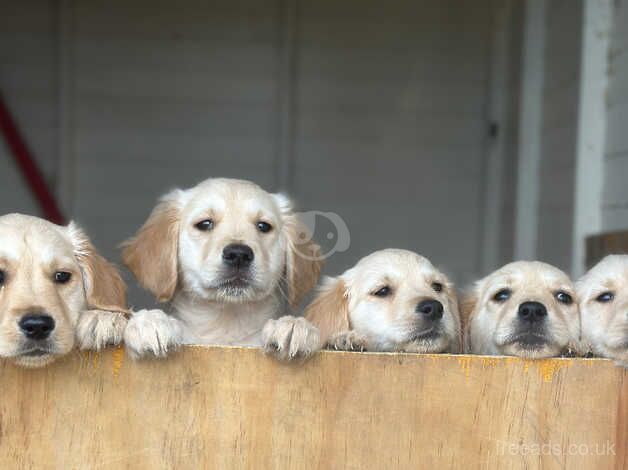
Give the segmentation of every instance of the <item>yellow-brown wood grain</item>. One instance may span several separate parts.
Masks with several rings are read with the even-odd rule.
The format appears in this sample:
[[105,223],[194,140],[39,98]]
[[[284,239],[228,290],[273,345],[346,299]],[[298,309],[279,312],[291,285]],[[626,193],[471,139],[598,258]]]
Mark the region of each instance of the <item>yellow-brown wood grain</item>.
[[0,362],[0,469],[21,468],[136,468],[309,468],[522,468],[627,469],[628,391],[627,372],[602,359],[561,359],[542,361],[465,356],[435,356],[325,352],[303,365],[281,365],[254,349],[188,347],[166,360],[132,362],[121,349],[98,354],[76,353],[42,370],[22,370],[5,361]]

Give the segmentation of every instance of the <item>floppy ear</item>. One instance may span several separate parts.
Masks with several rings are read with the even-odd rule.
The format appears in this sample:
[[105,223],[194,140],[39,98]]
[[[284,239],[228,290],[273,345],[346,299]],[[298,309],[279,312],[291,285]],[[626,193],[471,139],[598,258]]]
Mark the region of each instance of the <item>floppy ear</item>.
[[287,240],[286,267],[286,279],[289,305],[294,309],[298,307],[306,294],[314,288],[318,282],[323,261],[320,252],[320,246],[312,240],[308,230],[293,211],[289,199],[281,194],[274,194],[283,216]]
[[472,286],[461,294],[459,302],[459,307],[463,340],[463,352],[467,353],[471,351],[470,337],[469,332],[470,322],[475,311],[479,298],[477,286]]
[[348,294],[344,280],[337,278],[328,278],[313,301],[305,310],[304,315],[306,319],[319,328],[321,341],[323,345],[334,335],[351,330],[350,326],[348,306]]
[[67,228],[74,247],[74,252],[82,272],[88,306],[91,309],[125,312],[127,311],[126,286],[115,266],[99,255],[87,236],[75,223],[71,222]]
[[168,302],[174,295],[178,281],[178,242],[180,211],[178,200],[183,191],[175,190],[162,198],[145,223],[134,236],[121,244],[123,262],[139,281],[140,285],[152,293],[161,302]]

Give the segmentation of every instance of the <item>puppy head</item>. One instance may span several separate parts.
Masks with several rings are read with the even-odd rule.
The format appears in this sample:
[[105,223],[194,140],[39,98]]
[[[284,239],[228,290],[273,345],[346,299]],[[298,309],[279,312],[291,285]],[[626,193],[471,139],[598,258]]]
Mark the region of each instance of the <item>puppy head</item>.
[[75,327],[80,314],[88,308],[124,310],[126,306],[125,286],[116,269],[97,254],[85,234],[72,223],[67,227],[61,227],[38,218],[16,214],[0,217],[0,356],[14,358],[19,365],[34,367],[42,366],[71,350],[75,340]]
[[467,352],[495,355],[510,355],[531,358],[539,358],[557,356],[569,348],[576,349],[579,339],[579,314],[572,283],[566,274],[554,267],[544,263],[523,261],[508,264],[477,283],[462,302],[463,319],[466,325],[465,346]]
[[270,194],[251,182],[229,179],[210,179],[189,190],[175,190],[164,197],[136,236],[123,244],[123,260],[143,286],[164,302],[171,300],[178,289],[203,300],[227,302],[248,302],[263,299],[275,293],[283,283],[291,306],[297,306],[303,297],[317,282],[320,270],[319,248],[311,239],[301,238],[304,234],[287,198],[282,195]]
[[583,342],[596,354],[628,363],[628,255],[611,255],[603,259],[577,282],[577,289],[580,302],[580,306]]
[[323,343],[335,334],[352,329],[366,338],[370,349],[384,351],[392,350],[425,353],[458,352],[460,348],[460,329],[458,309],[454,287],[445,276],[440,272],[425,258],[406,250],[387,249],[373,253],[359,261],[355,267],[347,271],[338,278],[327,281],[318,296],[305,312],[306,317],[320,329]]

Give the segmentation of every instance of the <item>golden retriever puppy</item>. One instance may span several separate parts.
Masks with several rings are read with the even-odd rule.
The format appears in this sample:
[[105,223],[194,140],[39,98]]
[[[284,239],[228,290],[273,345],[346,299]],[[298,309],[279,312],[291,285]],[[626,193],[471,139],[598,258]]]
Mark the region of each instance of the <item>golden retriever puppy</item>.
[[[169,350],[180,344],[210,344],[262,346],[261,332],[266,322],[285,313],[289,307],[297,307],[304,295],[316,285],[320,272],[319,247],[310,238],[293,211],[289,200],[281,194],[270,194],[252,182],[230,179],[209,179],[190,189],[177,189],[164,196],[135,236],[123,244],[123,260],[144,288],[152,292],[159,301],[171,303],[170,316],[159,310],[142,310],[134,314],[125,332],[125,345],[135,357],[146,355],[165,356]],[[309,328],[292,316],[290,320],[298,328]]]
[[566,274],[553,266],[540,262],[519,261],[506,265],[475,284],[469,293],[463,298],[461,309],[465,326],[465,352],[474,354],[495,355],[508,355],[529,358],[544,358],[577,353],[580,331],[579,311],[575,297],[573,284]]
[[121,341],[126,323],[126,288],[116,269],[99,255],[83,232],[72,223],[66,227],[58,226],[39,218],[17,214],[0,216],[0,357],[12,358],[18,365],[30,367],[44,366],[72,349],[77,339],[81,348],[99,349],[109,344],[117,344]]
[[[333,349],[352,351],[398,351],[424,353],[459,352],[461,347],[460,326],[456,292],[450,281],[425,258],[413,252],[397,249],[387,249],[372,253],[359,261],[355,266],[336,278],[328,278],[315,299],[305,310],[305,317],[319,329],[321,345]],[[284,347],[299,350],[298,342]]]
[[628,255],[611,255],[606,257],[595,266],[577,282],[577,288],[580,304],[583,346],[585,352],[591,352],[596,355],[613,359],[619,364],[628,367]]

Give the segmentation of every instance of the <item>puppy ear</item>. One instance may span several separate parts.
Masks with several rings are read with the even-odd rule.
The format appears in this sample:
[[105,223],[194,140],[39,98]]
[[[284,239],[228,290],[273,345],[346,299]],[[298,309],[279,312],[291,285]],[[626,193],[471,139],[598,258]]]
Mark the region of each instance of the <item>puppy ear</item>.
[[459,306],[463,344],[463,352],[467,353],[471,351],[470,337],[469,332],[470,323],[477,306],[479,299],[479,294],[475,285],[462,293],[459,299]]
[[274,197],[278,204],[282,214],[287,238],[286,269],[286,279],[288,295],[288,302],[293,309],[297,308],[307,293],[315,287],[319,279],[323,262],[320,252],[320,246],[312,240],[310,232],[292,210],[292,206],[288,198],[281,194],[275,194]]
[[123,262],[139,281],[140,285],[152,293],[161,302],[168,302],[174,295],[178,281],[178,242],[180,211],[180,198],[183,192],[180,190],[176,190],[163,197],[154,209],[145,223],[134,236],[121,244]]
[[328,278],[321,288],[317,296],[305,310],[304,314],[305,318],[318,327],[320,332],[321,344],[325,345],[330,338],[335,335],[350,330],[350,326],[348,306],[348,294],[344,280],[337,278]]
[[127,312],[126,286],[115,266],[99,255],[87,236],[75,223],[71,222],[67,228],[74,247],[74,253],[82,271],[88,307],[92,309]]

